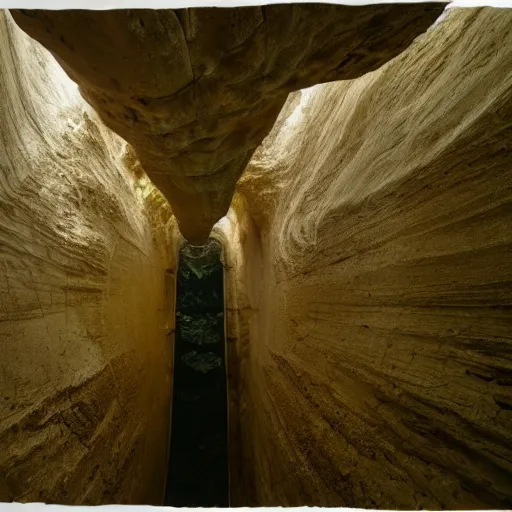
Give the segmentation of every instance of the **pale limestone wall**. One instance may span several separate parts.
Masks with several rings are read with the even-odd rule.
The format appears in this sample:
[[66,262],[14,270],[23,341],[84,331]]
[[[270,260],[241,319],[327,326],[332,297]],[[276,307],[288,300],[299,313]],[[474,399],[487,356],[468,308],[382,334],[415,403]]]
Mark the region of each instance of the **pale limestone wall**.
[[102,126],[50,54],[21,31],[4,10],[0,13],[0,501],[40,501],[71,504],[142,503],[159,504],[163,493],[169,422],[170,375],[174,293],[173,274],[166,275],[166,269],[173,269],[174,222],[169,208],[140,173],[124,142]]
[[511,10],[454,10],[402,55],[377,71],[356,80],[317,86],[289,100],[286,116],[258,149],[238,188],[240,196],[220,228],[227,243],[228,287],[228,334],[232,353],[241,355],[231,386],[231,401],[240,411],[241,448],[233,456],[239,463],[235,486],[238,499],[261,505],[339,505],[388,508],[500,508],[512,506],[512,286],[512,53]]

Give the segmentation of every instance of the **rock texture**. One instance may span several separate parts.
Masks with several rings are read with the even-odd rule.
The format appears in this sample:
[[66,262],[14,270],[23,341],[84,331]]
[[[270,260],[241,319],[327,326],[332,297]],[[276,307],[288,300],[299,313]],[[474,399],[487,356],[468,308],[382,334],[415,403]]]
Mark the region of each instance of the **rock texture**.
[[353,506],[374,508],[443,509],[503,508],[512,506],[512,172],[510,157],[512,146],[512,11],[488,8],[451,11],[404,53],[379,70],[352,81],[320,85],[291,96],[275,128],[255,154],[240,184],[232,210],[216,229],[226,245],[230,387],[231,423],[232,440],[241,439],[241,448],[232,454],[232,504]]
[[176,10],[68,11],[12,10],[16,23],[52,52],[72,79],[79,84],[82,95],[98,112],[105,123],[132,145],[149,177],[171,203],[183,234],[193,244],[205,243],[212,227],[228,210],[237,181],[253,152],[270,130],[289,92],[325,81],[355,78],[378,67],[400,53],[441,14],[444,4],[423,4],[363,6],[359,7],[315,4],[283,5],[227,9],[199,8]]
[[172,275],[174,235],[172,216],[165,201],[140,172],[125,143],[104,127],[51,55],[18,28],[5,10],[0,13],[0,242],[0,501],[31,501],[67,504],[141,503],[160,504],[163,494],[169,423],[170,384],[172,315],[174,288]]
[[[229,408],[231,505],[318,505],[410,509],[504,508],[512,505],[512,148],[512,12],[486,9],[453,10],[390,63],[361,77],[398,53],[436,17],[438,6],[359,8],[302,5],[226,10],[15,13],[18,22],[50,48],[106,123],[133,144],[151,178],[175,204],[184,234],[200,242],[228,205],[238,174],[279,113],[275,126],[251,158],[228,215],[217,224],[214,235],[224,243]],[[1,13],[0,24],[0,501],[41,501],[70,504],[161,503],[168,439],[175,252],[179,237],[170,208],[148,180],[134,152],[99,121],[54,59]],[[281,109],[288,91],[335,77],[351,79],[293,92]],[[76,24],[86,20],[92,39]]]

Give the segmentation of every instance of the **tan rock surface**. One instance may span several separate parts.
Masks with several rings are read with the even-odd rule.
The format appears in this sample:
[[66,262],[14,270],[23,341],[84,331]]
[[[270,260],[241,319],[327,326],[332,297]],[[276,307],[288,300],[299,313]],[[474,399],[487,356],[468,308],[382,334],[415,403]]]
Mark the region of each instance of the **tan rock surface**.
[[[512,146],[512,12],[489,9],[453,11],[392,62],[362,78],[313,87],[290,95],[274,127],[252,157],[228,216],[217,225],[216,234],[225,243],[229,376],[232,505],[340,505],[376,508],[511,508],[512,502],[512,171],[509,157]],[[0,500],[85,504],[161,502],[168,440],[172,328],[174,252],[178,239],[175,223],[163,197],[149,183],[132,149],[102,125],[49,54],[17,28],[7,13],[0,16]],[[227,164],[226,176],[237,176],[246,155],[280,110],[258,110],[291,90],[288,60],[310,62],[322,31],[294,55],[294,28],[309,11],[296,10],[288,32],[278,30],[281,60],[267,65],[283,73],[269,96],[251,82],[262,101],[252,98],[235,69],[224,68],[223,55],[234,59],[233,44],[239,44],[241,64],[257,43],[261,26],[251,16],[264,11],[263,28],[273,20],[267,8],[242,10],[217,47],[208,44],[223,26],[183,11],[177,13],[194,77],[191,84],[165,82],[133,69],[165,68],[166,76],[181,79],[164,53],[145,60],[143,46],[122,54],[120,47],[145,33],[155,49],[177,48],[172,15],[146,11],[124,12],[127,22],[119,26],[119,13],[106,13],[97,41],[109,34],[118,47],[105,44],[101,60],[73,57],[85,67],[82,91],[110,125],[130,132],[145,167],[163,162],[163,190],[168,176],[191,195],[179,194],[192,231],[206,233],[236,181],[204,176]],[[387,59],[425,20],[422,6],[408,28],[401,16],[392,21],[398,40],[373,54],[354,51],[365,58],[355,76]],[[203,92],[204,118],[188,120],[184,97]],[[120,121],[125,108],[136,110],[137,121]],[[113,66],[110,77],[108,62],[130,58],[133,66]],[[158,141],[163,133],[172,133],[173,149]],[[203,216],[188,217],[197,198]],[[186,174],[196,163],[201,175],[197,180]],[[259,70],[241,68],[245,77],[257,77]],[[203,34],[203,47],[189,34]],[[153,99],[137,107],[133,98]],[[333,6],[318,6],[325,17]],[[248,140],[236,139],[245,126]],[[62,45],[74,34],[70,24]],[[104,97],[109,108],[95,105]],[[288,10],[276,5],[276,16]],[[214,189],[218,203],[207,196]]]
[[171,203],[185,238],[194,243],[203,243],[215,222],[227,213],[236,183],[253,151],[270,130],[289,92],[321,82],[354,78],[377,68],[401,52],[441,14],[444,4],[422,4],[351,7],[324,4],[272,5],[259,7],[212,9],[94,11],[12,11],[17,24],[54,53],[66,71],[80,86],[81,93],[100,115],[104,122],[132,145],[151,179]]
[[169,422],[170,384],[170,338],[167,333],[172,327],[173,278],[164,271],[173,268],[173,224],[170,211],[160,194],[144,178],[136,179],[129,170],[134,164],[124,142],[102,126],[69,79],[48,52],[22,32],[4,10],[0,13],[0,501],[31,501],[70,504],[137,503],[161,504],[164,483]]
[[510,155],[512,147],[512,11],[489,9],[454,10],[409,49],[381,69],[356,80],[316,86],[290,98],[285,115],[254,156],[242,180],[232,210],[217,228],[226,245],[230,390],[232,436],[241,436],[243,446],[232,454],[233,504],[342,506],[419,509],[510,508],[512,504],[512,170]]

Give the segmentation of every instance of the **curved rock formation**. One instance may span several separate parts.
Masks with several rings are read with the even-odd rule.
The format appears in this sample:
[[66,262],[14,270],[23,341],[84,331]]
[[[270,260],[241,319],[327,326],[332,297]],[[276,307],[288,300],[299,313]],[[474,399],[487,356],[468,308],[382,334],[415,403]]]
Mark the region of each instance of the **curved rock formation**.
[[226,246],[230,380],[231,432],[242,439],[241,449],[232,454],[233,504],[296,506],[311,505],[403,509],[466,509],[511,508],[512,502],[512,168],[510,158],[512,147],[512,11],[487,8],[479,10],[454,10],[399,57],[377,71],[356,80],[317,86],[291,97],[274,130],[258,149],[241,181],[230,215],[216,229]]
[[212,227],[228,210],[237,181],[255,149],[270,130],[289,92],[321,82],[355,78],[380,66],[400,53],[441,14],[444,4],[379,5],[356,7],[317,4],[281,5],[241,8],[197,8],[178,10],[67,11],[13,10],[12,14],[19,26],[51,51],[72,79],[79,84],[82,95],[95,109],[105,123],[133,146],[147,174],[171,203],[182,233],[193,244],[204,244]]
[[6,11],[0,11],[0,238],[0,501],[25,501],[70,504],[145,503],[160,504],[163,494],[169,426],[170,376],[169,330],[175,325],[172,316],[173,284],[165,269],[173,269],[174,240],[173,219],[165,201],[146,179],[135,179],[125,143],[103,126],[50,54],[17,27]]
[[[213,232],[224,242],[232,505],[325,505],[399,509],[437,509],[512,508],[512,449],[512,124],[512,11],[489,9],[453,10],[391,62],[361,77],[404,47],[434,13],[423,6],[400,6],[400,17],[393,6],[357,9],[305,5],[228,10],[18,13],[16,18],[39,38],[39,27],[49,27],[47,44],[106,122],[133,143],[146,168],[163,191],[170,178],[177,193],[183,232],[199,241],[226,207],[241,166],[270,127],[288,90],[328,78],[326,63],[348,73],[346,81],[316,86],[290,94],[268,136],[253,154],[236,189],[232,207]],[[7,12],[0,15],[0,499],[71,504],[162,503],[168,439],[175,253],[181,239],[166,199],[151,185],[131,148],[102,123],[49,53],[20,30]],[[97,18],[92,39],[82,41],[71,21]],[[381,12],[372,31],[352,32],[342,13],[358,23]],[[192,82],[175,70],[179,48],[187,48]],[[263,28],[277,51],[258,58]],[[335,32],[344,45],[320,47]],[[299,28],[312,37],[295,49]],[[280,15],[290,21],[281,32],[275,27]],[[186,226],[196,200],[205,202]],[[386,34],[397,35],[382,48],[376,47]],[[389,33],[374,28],[393,25]]]

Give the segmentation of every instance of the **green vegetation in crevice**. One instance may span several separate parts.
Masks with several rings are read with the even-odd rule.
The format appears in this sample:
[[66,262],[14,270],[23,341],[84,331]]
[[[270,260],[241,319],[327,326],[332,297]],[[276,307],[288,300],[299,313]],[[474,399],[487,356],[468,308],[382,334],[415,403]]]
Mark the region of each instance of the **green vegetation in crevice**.
[[220,259],[220,244],[211,239],[203,249],[186,246],[181,249],[178,273],[175,352],[171,445],[165,505],[192,507],[225,507],[229,506],[228,491],[227,421],[227,398],[225,356],[223,269]]

